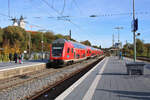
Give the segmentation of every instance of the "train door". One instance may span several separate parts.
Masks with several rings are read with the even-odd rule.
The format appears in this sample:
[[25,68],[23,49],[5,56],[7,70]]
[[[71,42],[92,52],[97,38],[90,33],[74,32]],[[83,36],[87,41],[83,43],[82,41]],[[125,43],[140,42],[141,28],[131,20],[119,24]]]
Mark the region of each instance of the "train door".
[[74,48],[74,59],[76,59],[76,50]]
[[72,47],[71,50],[71,59],[74,59],[74,51]]

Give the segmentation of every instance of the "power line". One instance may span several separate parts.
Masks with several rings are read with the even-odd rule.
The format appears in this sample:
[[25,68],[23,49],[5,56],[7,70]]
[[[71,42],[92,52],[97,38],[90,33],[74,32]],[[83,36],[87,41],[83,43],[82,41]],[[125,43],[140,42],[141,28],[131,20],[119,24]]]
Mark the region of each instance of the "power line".
[[52,8],[54,4],[54,0],[52,0],[52,6],[51,4]]
[[[127,13],[118,13],[114,14],[116,13],[104,14],[94,15],[90,15],[90,17],[107,17],[116,16],[129,15],[131,16],[133,13],[131,12]],[[150,14],[149,12],[135,12],[136,15],[139,15]]]
[[10,18],[10,0],[8,0],[8,15]]
[[62,15],[62,14],[58,12],[60,11],[58,11],[45,0],[40,0],[42,1],[50,8],[55,11],[58,15],[61,15],[59,16],[65,18],[64,19],[64,20],[69,22],[76,26],[78,26],[74,24],[71,20],[64,17]]
[[82,13],[82,12],[77,3],[76,0],[73,0],[73,2],[77,8],[77,10],[78,8],[81,15]]
[[13,18],[5,14],[1,13],[0,14],[2,16],[11,18]]
[[64,0],[64,3],[61,13],[62,16],[66,5],[66,0]]
[[50,8],[56,12],[57,14],[62,15],[58,12],[60,11],[58,11],[51,5],[45,0],[40,0],[42,1]]
[[[39,9],[40,9],[39,6],[34,6],[35,7]],[[48,12],[48,15],[52,16],[50,12]],[[28,0],[31,2],[33,0]],[[33,4],[31,5],[33,6]],[[38,16],[38,18],[39,18],[39,17]]]

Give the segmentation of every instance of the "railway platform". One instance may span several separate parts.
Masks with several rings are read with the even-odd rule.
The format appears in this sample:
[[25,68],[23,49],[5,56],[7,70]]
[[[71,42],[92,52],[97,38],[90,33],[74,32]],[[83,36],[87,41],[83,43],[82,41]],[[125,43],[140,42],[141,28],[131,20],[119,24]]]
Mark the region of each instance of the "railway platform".
[[147,63],[144,67],[145,67],[144,71],[144,75],[127,75],[126,68],[125,64],[132,61],[131,59],[125,58],[123,59],[125,60],[118,60],[118,58],[116,57],[107,57],[100,62],[82,77],[71,86],[67,89],[55,99],[58,100],[150,100],[150,64]]
[[46,66],[47,60],[42,60],[44,61],[40,60],[31,60],[29,61],[24,61],[23,64],[21,64],[13,62],[1,62],[0,65],[0,79],[10,78],[11,77],[19,75],[23,75],[27,73],[29,73],[35,71],[41,70],[45,68],[46,68]]

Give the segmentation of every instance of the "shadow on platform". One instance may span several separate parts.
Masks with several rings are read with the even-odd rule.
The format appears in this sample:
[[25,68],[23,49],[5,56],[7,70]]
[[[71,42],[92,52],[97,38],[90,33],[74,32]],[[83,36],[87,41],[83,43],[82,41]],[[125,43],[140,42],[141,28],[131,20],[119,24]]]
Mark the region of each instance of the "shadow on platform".
[[125,98],[123,97],[128,98],[140,100],[150,100],[150,92],[144,92],[130,91],[116,90],[100,89],[95,89],[98,91],[102,91],[109,92],[117,94],[118,98],[119,97]]

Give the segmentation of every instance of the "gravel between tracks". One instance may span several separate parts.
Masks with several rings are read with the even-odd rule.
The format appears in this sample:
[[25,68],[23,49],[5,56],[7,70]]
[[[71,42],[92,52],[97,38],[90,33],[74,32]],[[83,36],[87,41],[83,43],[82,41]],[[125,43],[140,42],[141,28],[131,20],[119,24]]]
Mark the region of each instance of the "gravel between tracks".
[[33,80],[29,81],[17,86],[2,90],[1,92],[0,90],[0,100],[27,100],[27,98],[42,90],[46,87],[54,84],[58,81],[59,81],[72,74],[73,72],[78,71],[78,70],[83,68],[87,65],[91,63],[96,61],[98,59],[91,59],[87,61],[84,61],[81,65],[80,63],[63,68],[55,73],[47,75],[43,77],[35,78]]

